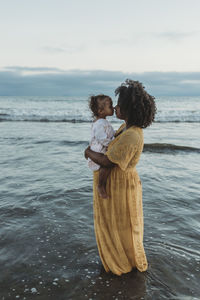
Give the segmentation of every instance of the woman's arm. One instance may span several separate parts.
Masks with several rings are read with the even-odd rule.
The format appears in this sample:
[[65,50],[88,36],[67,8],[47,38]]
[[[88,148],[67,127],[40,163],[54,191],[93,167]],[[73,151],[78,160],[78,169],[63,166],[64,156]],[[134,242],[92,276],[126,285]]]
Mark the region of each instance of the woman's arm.
[[96,152],[91,150],[89,146],[87,149],[86,147],[85,154],[85,158],[87,159],[88,157],[94,162],[98,164],[103,167],[110,168],[114,166],[115,164],[108,159],[107,156],[101,153]]

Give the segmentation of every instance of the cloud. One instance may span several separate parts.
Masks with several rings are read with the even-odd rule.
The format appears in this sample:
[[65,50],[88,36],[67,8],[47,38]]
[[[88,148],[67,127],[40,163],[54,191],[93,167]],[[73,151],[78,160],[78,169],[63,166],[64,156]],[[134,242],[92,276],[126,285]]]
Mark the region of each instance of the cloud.
[[7,66],[3,68],[4,70],[8,71],[17,72],[15,73],[20,72],[26,73],[31,72],[37,73],[40,72],[46,72],[44,73],[51,72],[62,72],[62,70],[58,68],[41,67],[34,67],[18,66]]
[[140,45],[146,44],[149,39],[151,43],[157,41],[159,42],[164,40],[165,42],[167,41],[173,43],[178,43],[183,41],[183,40],[191,38],[200,35],[200,31],[183,32],[169,31],[164,31],[162,32],[134,32],[131,34],[122,36],[121,38],[115,38],[107,40],[101,40],[100,42],[101,46],[102,44],[107,47],[115,46],[120,47],[130,47],[134,46],[134,48],[138,47]]
[[166,32],[154,33],[152,35],[157,38],[167,39],[171,41],[179,41],[183,40],[187,38],[190,38],[199,34],[199,31],[185,32],[181,32],[170,31]]
[[128,38],[122,37],[124,38],[109,39],[102,40],[98,43],[105,45],[106,46],[114,46],[112,45],[117,46],[121,45],[124,46],[122,45],[132,44],[133,42],[134,41],[130,38]]
[[199,84],[200,86],[200,79],[194,80],[196,79],[193,79],[189,80],[184,80],[183,79],[182,84],[189,84],[187,83],[191,84],[195,84],[193,85]]
[[61,46],[57,47],[49,46],[45,46],[41,48],[42,50],[43,51],[44,51],[50,54],[60,54],[64,53],[73,54],[81,51],[85,51],[84,50],[85,47],[83,45],[73,46],[68,45],[66,46]]
[[[200,87],[199,83],[200,77],[200,72],[155,72],[133,73],[125,73],[118,71],[92,70],[69,70],[67,71],[56,68],[44,68],[40,67],[36,68],[28,67],[18,67],[8,67],[0,71],[0,95],[15,96],[26,96],[31,95],[46,96],[50,95],[55,96],[82,96],[87,97],[91,94],[106,93],[112,96],[114,95],[114,90],[127,78],[138,80],[143,83],[149,93],[155,96],[167,95],[194,96],[200,96]],[[25,75],[21,72],[32,71],[32,73]]]

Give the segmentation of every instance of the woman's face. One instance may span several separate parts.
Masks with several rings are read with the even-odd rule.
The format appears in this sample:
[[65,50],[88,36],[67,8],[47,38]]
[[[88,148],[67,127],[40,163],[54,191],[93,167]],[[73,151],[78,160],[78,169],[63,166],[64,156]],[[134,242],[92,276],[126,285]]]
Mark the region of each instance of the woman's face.
[[117,118],[120,119],[124,120],[124,119],[120,110],[120,104],[118,99],[117,105],[114,107],[115,113]]

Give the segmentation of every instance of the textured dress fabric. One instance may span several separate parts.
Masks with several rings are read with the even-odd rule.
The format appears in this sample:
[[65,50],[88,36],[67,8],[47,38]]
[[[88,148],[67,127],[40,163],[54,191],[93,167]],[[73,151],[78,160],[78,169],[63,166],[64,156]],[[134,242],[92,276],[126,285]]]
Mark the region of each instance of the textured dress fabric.
[[[102,118],[92,123],[91,133],[91,137],[90,146],[91,150],[101,153],[105,153],[107,149],[107,147],[113,138],[115,133],[114,129],[113,128],[109,122],[105,119]],[[88,165],[91,170],[94,171],[98,170],[100,167],[99,165],[95,163],[89,158],[88,159]]]
[[106,190],[109,198],[105,199],[101,198],[98,193],[98,183],[99,171],[94,171],[93,191],[94,199],[94,223],[96,239],[100,257],[103,265],[106,271],[119,275],[129,272],[135,267],[142,272],[147,270],[148,265],[143,245],[143,217],[142,194],[142,187],[141,182],[135,167],[140,157],[143,147],[143,132],[141,128],[133,126],[123,132],[125,125],[124,123],[119,129],[116,134],[122,131],[115,139],[111,141],[105,154],[116,166],[111,169],[111,172],[107,180]]

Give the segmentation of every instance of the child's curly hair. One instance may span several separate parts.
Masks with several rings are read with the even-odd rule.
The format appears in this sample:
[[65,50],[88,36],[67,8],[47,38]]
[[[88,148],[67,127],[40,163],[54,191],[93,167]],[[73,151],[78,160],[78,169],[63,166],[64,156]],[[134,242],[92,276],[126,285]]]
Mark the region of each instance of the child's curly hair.
[[100,101],[104,100],[105,98],[112,99],[108,96],[103,94],[98,94],[100,95],[94,95],[90,96],[89,101],[89,107],[92,112],[94,118],[99,116],[98,113],[99,109],[102,108],[103,108],[100,103]]
[[156,105],[154,100],[155,98],[146,92],[143,85],[139,81],[135,81],[128,79],[124,83],[115,90],[115,95],[119,97],[118,102],[122,115],[126,117],[129,126],[134,125],[141,128],[145,128],[151,125],[154,120],[156,112]]

